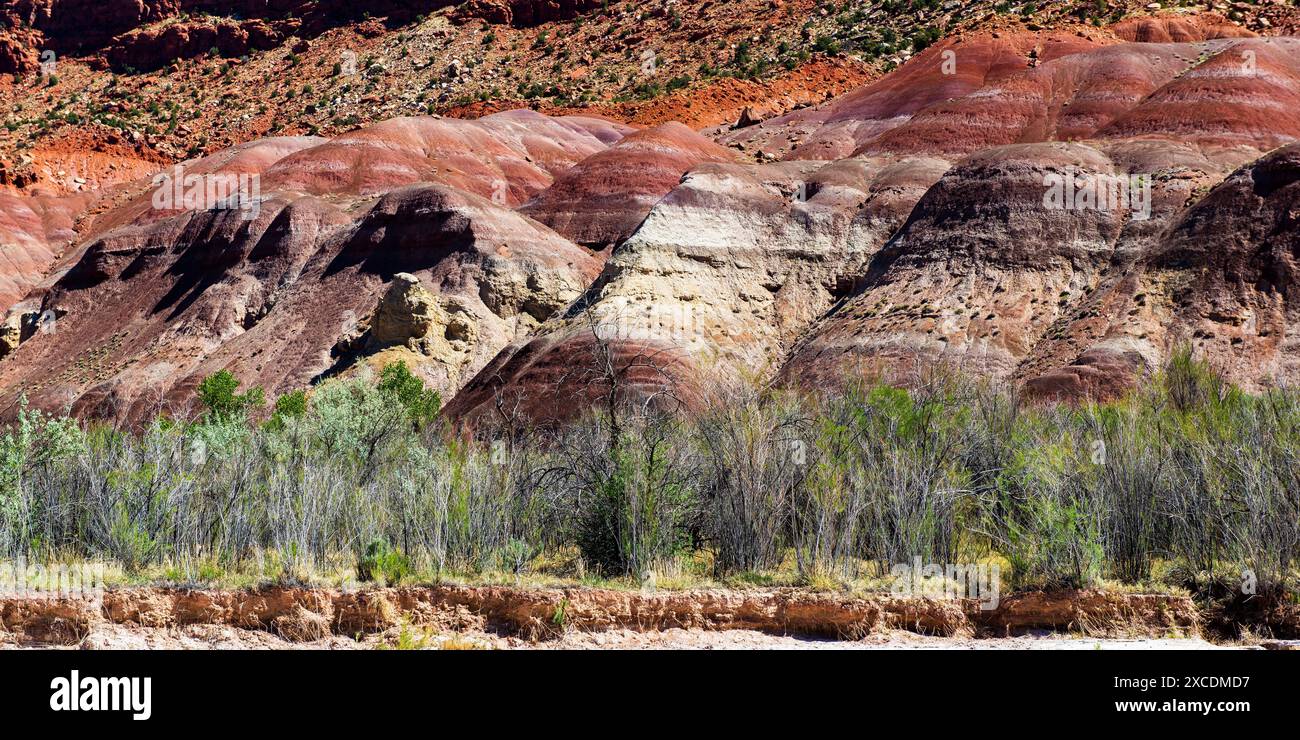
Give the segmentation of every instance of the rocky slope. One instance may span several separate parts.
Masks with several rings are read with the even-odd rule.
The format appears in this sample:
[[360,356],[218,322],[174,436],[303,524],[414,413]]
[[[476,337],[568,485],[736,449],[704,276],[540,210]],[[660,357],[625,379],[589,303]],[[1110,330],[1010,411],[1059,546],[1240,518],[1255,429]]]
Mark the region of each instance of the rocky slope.
[[21,197],[0,193],[0,296],[0,305],[11,306],[23,297],[43,276],[58,256],[63,245],[75,237],[74,220],[95,198],[91,193],[59,197],[45,195],[30,197]]
[[895,163],[865,159],[834,162],[799,162],[759,165],[711,164],[696,168],[652,210],[635,234],[612,255],[598,281],[566,315],[551,321],[535,336],[502,353],[448,408],[456,416],[502,399],[534,416],[562,415],[574,408],[571,398],[577,388],[595,399],[608,386],[608,378],[591,375],[608,354],[633,388],[650,395],[666,388],[674,398],[689,403],[712,383],[743,373],[758,382],[776,370],[774,364],[812,322],[852,289],[874,252],[905,219],[913,204],[948,166],[942,161],[918,157]]
[[[1291,116],[1264,115],[1263,109],[1300,110],[1295,99],[1300,47],[1293,38],[1208,43],[1193,48],[1153,46],[1114,49],[1126,57],[1140,54],[1200,62],[1144,95],[1130,97],[1131,107],[1095,129],[1090,144],[1017,145],[981,151],[964,159],[920,202],[909,223],[877,257],[863,291],[826,318],[789,360],[785,376],[829,378],[849,364],[863,372],[902,376],[940,360],[978,373],[1027,381],[1032,389],[1051,394],[1112,393],[1131,384],[1141,372],[1157,366],[1173,346],[1228,334],[1244,350],[1244,341],[1233,328],[1244,321],[1241,311],[1215,312],[1221,325],[1182,331],[1176,309],[1144,286],[1143,265],[1179,238],[1178,221],[1229,170],[1297,137]],[[1045,178],[1051,173],[1115,177],[1128,184],[1134,175],[1151,178],[1150,214],[1134,214],[1130,202],[1111,208],[1063,209],[1044,202]],[[1248,351],[1233,357],[1222,351],[1213,359],[1247,387],[1292,379],[1290,374],[1275,372],[1272,352]],[[885,136],[942,118],[948,105],[919,116]],[[1104,50],[1061,59],[1087,69]],[[1181,301],[1198,305],[1212,300],[1208,290],[1185,292]],[[1205,270],[1219,255],[1207,250],[1189,268]],[[1241,229],[1229,229],[1229,243],[1248,238]],[[1109,106],[1125,99],[1107,94]],[[1243,67],[1244,59],[1254,59],[1256,68]]]
[[676,122],[634,132],[608,148],[584,160],[558,177],[556,181],[521,208],[521,212],[550,227],[570,240],[594,249],[602,249],[620,244],[633,234],[654,205],[673,189],[688,171],[704,163],[737,161],[737,155]]
[[57,326],[22,343],[0,368],[0,380],[11,404],[19,391],[42,406],[69,406],[86,415],[135,418],[166,409],[183,411],[201,377],[225,366],[278,394],[377,353],[417,355],[417,369],[438,388],[451,393],[508,342],[521,336],[576,297],[599,272],[595,256],[509,208],[551,181],[548,169],[562,171],[617,136],[618,126],[589,119],[549,119],[526,111],[468,122],[428,118],[390,121],[340,142],[306,138],[265,140],[189,164],[185,174],[260,174],[262,186],[258,208],[158,209],[153,186],[95,219],[97,233],[80,247],[49,287],[30,295],[20,311],[57,315]]
[[[1005,75],[966,96],[923,105],[911,116],[889,102],[894,96],[908,106],[916,95],[890,77],[822,108],[772,121],[769,133],[812,124],[807,141],[784,153],[787,163],[754,167],[748,178],[711,166],[696,168],[607,263],[602,277],[570,314],[543,327],[542,335],[501,356],[452,403],[455,415],[474,414],[490,399],[517,398],[541,415],[566,408],[573,362],[604,346],[615,353],[650,394],[665,386],[688,398],[696,387],[739,376],[824,387],[856,374],[908,382],[938,364],[975,374],[1020,381],[1039,394],[1054,396],[1111,395],[1129,387],[1177,346],[1191,341],[1247,388],[1293,380],[1278,327],[1267,328],[1248,353],[1241,326],[1253,327],[1261,290],[1206,278],[1169,299],[1171,276],[1151,277],[1150,261],[1185,242],[1183,219],[1201,210],[1206,192],[1232,170],[1297,137],[1291,116],[1264,116],[1267,107],[1295,111],[1297,40],[1270,38],[1086,47]],[[1052,177],[1125,188],[1116,202],[1050,202],[1045,196]],[[1241,227],[1215,238],[1226,246],[1201,250],[1184,275],[1208,270],[1256,230]],[[942,59],[943,48],[922,55],[895,74],[913,81]],[[840,191],[823,187],[808,156],[835,159],[825,170],[841,173]],[[1295,228],[1249,205],[1245,213],[1289,238]],[[965,39],[970,49],[1000,49],[1005,38]],[[890,192],[895,210],[879,212],[872,191]],[[1187,308],[1207,302],[1232,308],[1187,315]],[[973,54],[982,80],[990,63],[987,54]],[[1280,186],[1277,201],[1292,208],[1294,192]],[[854,119],[843,107],[870,99]],[[1199,320],[1227,324],[1185,328]],[[754,228],[766,217],[779,227]]]
[[[963,28],[924,47],[891,72],[835,98],[788,113],[752,108],[733,125],[663,123],[646,129],[593,115],[550,116],[520,109],[471,119],[405,115],[331,136],[269,136],[188,160],[175,172],[144,141],[89,193],[0,196],[0,236],[9,261],[0,280],[7,315],[0,360],[0,404],[12,412],[21,393],[43,408],[136,419],[166,408],[183,414],[201,377],[225,367],[274,396],[365,365],[403,359],[443,394],[450,417],[475,419],[507,408],[537,418],[561,418],[617,392],[691,406],[718,384],[779,382],[826,388],[856,374],[908,382],[938,364],[1020,383],[1043,397],[1109,396],[1135,384],[1177,346],[1190,344],[1250,389],[1296,380],[1296,354],[1287,339],[1300,177],[1300,40],[1282,35],[1281,5],[1272,16],[1164,15],[1104,25],[1069,23],[1049,27],[995,16],[989,29]],[[161,204],[154,174],[257,178],[258,192],[225,203]],[[523,5],[480,2],[449,9],[448,23],[474,12],[511,31],[529,23]],[[717,18],[702,4],[692,17]]]
[[[1219,20],[1149,19],[1148,3],[1137,0],[1080,0],[1012,5],[991,0],[886,0],[840,4],[817,0],[665,0],[646,3],[516,0],[416,3],[405,0],[290,0],[250,4],[226,0],[174,1],[0,0],[0,189],[41,187],[66,191],[119,182],[141,174],[140,162],[176,162],[262,137],[303,134],[333,136],[396,116],[435,113],[467,117],[522,107],[558,114],[601,115],[645,125],[679,121],[697,130],[768,118],[835,98],[902,64],[937,41],[948,43],[971,31],[1001,30],[1010,41],[1024,28],[1065,30],[1083,42],[1200,40],[1252,33],[1285,34],[1295,29],[1295,8],[1276,3],[1224,5]],[[958,70],[957,78],[973,81],[973,67]]]
[[[1092,340],[1074,363],[1028,379],[1031,391],[1055,397],[1072,397],[1104,389],[1108,378],[1130,378],[1145,365],[1158,361],[1170,346],[1186,345],[1252,391],[1279,383],[1292,384],[1300,375],[1290,338],[1297,314],[1292,283],[1295,276],[1300,220],[1300,147],[1292,143],[1240,169],[1175,220],[1157,243],[1142,252],[1134,264],[1116,275],[1092,300],[1098,306]],[[1072,325],[1065,333],[1080,335]]]

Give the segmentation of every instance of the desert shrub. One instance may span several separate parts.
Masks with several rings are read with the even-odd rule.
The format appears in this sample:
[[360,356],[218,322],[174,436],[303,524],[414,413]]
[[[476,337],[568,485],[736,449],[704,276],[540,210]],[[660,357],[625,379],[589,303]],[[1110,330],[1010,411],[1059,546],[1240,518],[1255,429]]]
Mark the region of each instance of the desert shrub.
[[411,428],[406,407],[392,394],[381,391],[366,377],[355,377],[349,379],[329,381],[318,387],[313,395],[311,406],[305,418],[312,437],[327,457],[349,461],[360,469],[374,471],[409,434]]
[[378,391],[395,399],[406,411],[408,416],[417,429],[421,428],[434,420],[440,411],[441,401],[440,395],[432,389],[425,389],[423,381],[412,374],[404,361],[397,361],[383,367],[378,385]]
[[296,390],[278,397],[274,406],[274,417],[282,420],[286,418],[299,418],[306,414],[308,404],[306,392],[302,390]]
[[42,511],[61,510],[69,504],[60,487],[67,465],[86,450],[87,440],[80,426],[70,418],[51,416],[29,408],[25,397],[20,397],[17,419],[0,436],[0,553],[15,556],[29,549],[58,544],[49,541],[49,535],[38,530],[36,522]]
[[565,432],[560,440],[556,483],[563,488],[562,498],[558,503],[566,520],[564,526],[578,546],[587,565],[606,575],[641,575],[672,560],[691,542],[691,531],[698,505],[698,465],[681,423],[667,414],[649,414],[642,418],[623,418],[617,433],[603,416],[593,415]]
[[104,455],[88,457],[85,461],[90,468],[82,478],[85,486],[79,507],[84,518],[80,523],[81,536],[130,571],[155,562],[170,552],[177,543],[173,535],[178,511],[199,518],[199,512],[186,504],[194,498],[198,479],[186,472],[193,466],[183,431],[174,425],[155,423],[137,437],[122,436],[108,446]]
[[819,409],[811,448],[815,456],[793,500],[791,533],[799,570],[808,575],[822,575],[834,570],[854,576],[861,560],[874,561],[881,572],[888,572],[890,565],[922,557],[927,562],[951,562],[955,554],[955,527],[959,504],[967,496],[968,476],[959,466],[963,420],[941,387],[915,394],[881,385],[873,388],[853,388]]
[[241,383],[229,370],[222,370],[203,379],[197,389],[198,395],[206,410],[206,415],[211,419],[218,421],[226,421],[241,416],[250,410],[263,406],[265,402],[264,393],[260,387],[255,387],[242,394],[235,393]]
[[1213,401],[1219,400],[1228,388],[1220,375],[1204,363],[1195,359],[1190,348],[1185,346],[1176,349],[1171,354],[1157,380],[1162,384],[1166,398],[1177,411],[1191,411],[1203,408]]
[[864,460],[859,469],[868,502],[864,527],[865,556],[879,562],[882,572],[890,565],[920,555],[928,562],[953,563],[956,557],[955,525],[958,506],[968,493],[968,475],[959,466],[964,410],[953,398],[950,389],[941,384],[924,388],[914,393],[887,387],[874,388],[867,396],[859,422],[859,437]]
[[718,575],[773,569],[781,562],[789,520],[791,502],[804,483],[809,457],[810,417],[794,398],[767,403],[754,391],[746,388],[734,397],[721,401],[698,421],[697,431],[708,469],[708,485],[702,500],[706,525],[705,535],[718,550],[713,564]]
[[524,572],[529,562],[541,552],[533,544],[521,539],[511,539],[503,546],[497,550],[498,567],[518,575]]
[[1083,485],[1092,487],[1101,498],[1103,509],[1102,531],[1105,554],[1111,576],[1125,583],[1135,584],[1147,581],[1151,575],[1154,558],[1167,552],[1168,532],[1165,504],[1171,497],[1168,459],[1157,433],[1146,417],[1125,406],[1098,409],[1093,407],[1084,412],[1087,428],[1086,460],[1081,457],[1079,461],[1083,469]]
[[998,500],[984,510],[990,518],[986,531],[992,533],[1012,566],[1016,585],[1043,588],[1079,588],[1091,585],[1102,575],[1103,558],[1102,537],[1102,514],[1097,497],[1090,494],[1079,478],[1078,446],[1068,434],[1051,428],[1038,433],[1017,435],[1018,449],[999,478]]
[[[1015,587],[1081,587],[1108,578],[1139,585],[1160,577],[1201,592],[1257,583],[1258,593],[1275,600],[1296,592],[1300,537],[1300,393],[1285,388],[1245,395],[1189,356],[1179,356],[1129,397],[1103,404],[1023,405],[1012,388],[923,378],[912,391],[862,383],[834,393],[798,394],[755,388],[727,391],[690,414],[599,373],[580,379],[602,393],[602,407],[569,424],[538,426],[500,411],[504,422],[470,439],[428,423],[429,391],[407,371],[324,381],[313,392],[282,395],[268,424],[252,424],[233,376],[202,387],[207,412],[190,424],[159,418],[137,430],[88,425],[19,406],[16,418],[0,431],[0,557],[77,556],[115,560],[131,571],[164,564],[180,573],[257,562],[259,572],[292,577],[341,558],[388,582],[414,571],[524,570],[534,559],[563,552],[602,576],[637,577],[692,559],[724,576],[781,569],[790,558],[801,575],[816,579],[877,574],[917,557],[939,564],[992,555],[1006,557]],[[389,548],[366,559],[377,540]],[[403,568],[383,565],[399,552]]]
[[1171,434],[1170,466],[1177,481],[1168,494],[1172,553],[1189,568],[1185,576],[1192,586],[1208,585],[1218,578],[1219,564],[1237,564],[1234,580],[1244,574],[1257,581],[1261,593],[1276,596],[1291,588],[1296,559],[1300,552],[1300,432],[1300,409],[1293,391],[1275,391],[1253,398],[1231,391],[1193,411],[1163,422]]
[[387,541],[381,538],[377,538],[370,541],[358,560],[356,568],[358,580],[365,582],[381,581],[387,585],[398,584],[410,574],[410,560],[402,553],[392,548]]
[[440,498],[435,503],[439,564],[467,568],[480,568],[489,562],[494,550],[506,541],[510,534],[508,509],[512,492],[512,472],[504,462],[495,461],[471,445],[463,443],[451,443],[444,454],[445,481],[436,489]]

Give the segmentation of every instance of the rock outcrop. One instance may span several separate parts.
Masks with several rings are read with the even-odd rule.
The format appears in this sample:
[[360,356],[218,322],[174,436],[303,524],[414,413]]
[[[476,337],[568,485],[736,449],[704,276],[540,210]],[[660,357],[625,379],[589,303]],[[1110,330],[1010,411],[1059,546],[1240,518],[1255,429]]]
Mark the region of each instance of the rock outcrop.
[[452,403],[448,413],[474,416],[507,397],[506,404],[540,417],[563,416],[581,408],[571,395],[597,397],[609,386],[610,378],[594,376],[610,354],[625,372],[627,392],[652,397],[669,387],[672,400],[690,404],[704,386],[742,376],[758,381],[774,372],[783,354],[810,324],[852,289],[875,251],[903,221],[914,203],[948,166],[941,160],[920,158],[891,163],[862,159],[837,162],[794,162],[763,165],[706,164],[695,169],[651,211],[635,234],[613,253],[595,284],[570,311],[540,327],[538,336],[515,344],[500,355]]
[[656,203],[674,188],[688,171],[705,163],[738,161],[736,155],[680,124],[670,123],[629,134],[612,146],[585,159],[559,176],[553,184],[522,206],[521,211],[575,242],[593,249],[605,249],[622,243],[635,231]]
[[437,298],[422,286],[419,278],[408,273],[396,273],[393,279],[375,311],[369,333],[370,344],[379,348],[395,345],[405,345],[411,341],[423,339],[440,323],[446,323],[438,307]]
[[178,59],[195,57],[215,49],[224,57],[240,57],[253,51],[273,49],[285,40],[286,35],[296,30],[295,24],[281,22],[273,24],[260,19],[240,21],[222,21],[180,22],[134,29],[117,37],[103,51],[103,58],[109,66],[118,69],[152,70],[161,68]]
[[[9,262],[0,275],[0,296],[11,310],[0,333],[0,400],[11,409],[22,392],[43,408],[135,419],[169,408],[183,413],[200,378],[224,367],[274,395],[365,366],[403,360],[444,395],[448,416],[471,420],[506,411],[543,419],[564,419],[614,392],[645,401],[692,405],[717,385],[740,381],[828,387],[858,375],[909,384],[937,365],[1020,384],[1042,398],[1110,397],[1132,387],[1180,346],[1190,346],[1250,390],[1295,381],[1300,360],[1292,340],[1300,165],[1300,39],[1251,36],[1189,15],[1104,29],[968,33],[941,40],[875,82],[824,104],[719,133],[723,147],[676,123],[641,130],[599,118],[512,111],[469,121],[427,116],[396,118],[338,136],[265,138],[190,162],[162,176],[254,176],[261,191],[227,206],[158,205],[156,181],[124,181],[99,195],[0,197],[0,234]],[[508,8],[514,24],[523,4],[466,6]],[[58,330],[40,331],[47,315]]]
[[[94,219],[90,236],[67,257],[68,267],[25,301],[35,310],[57,312],[59,329],[24,340],[0,366],[0,385],[10,405],[20,392],[46,408],[72,407],[77,413],[135,419],[163,410],[184,413],[201,378],[223,367],[277,395],[381,353],[394,352],[448,397],[506,344],[522,337],[582,293],[599,272],[600,263],[590,252],[490,198],[435,181],[405,185],[400,173],[383,186],[378,179],[331,181],[306,168],[301,181],[319,192],[287,186],[286,160],[318,163],[336,150],[329,142],[305,137],[257,142],[185,165],[183,175],[261,175],[257,208],[158,208],[153,186]],[[497,166],[524,193],[541,188],[566,160],[605,146],[589,129],[608,132],[607,125],[587,119],[565,120],[525,114],[496,116],[477,123],[403,120],[384,125],[375,137],[393,141],[393,129],[409,134],[405,156],[468,180],[480,167]],[[469,126],[471,140],[484,146],[478,153],[453,153],[444,167],[428,132],[459,126]],[[340,343],[348,335],[366,334],[362,342]],[[470,188],[492,194],[491,183]]]
[[[329,29],[373,16],[397,25],[414,19],[419,15],[458,5],[457,0],[365,0],[359,3],[336,0],[289,0],[267,3],[249,3],[238,0],[13,0],[0,9],[0,26],[18,30],[0,34],[0,73],[21,74],[36,70],[36,52],[46,48],[61,54],[99,52],[104,63],[152,71],[177,59],[200,55],[216,47],[223,56],[238,56],[253,50],[270,49],[288,37],[312,38]],[[572,18],[579,14],[602,6],[601,0],[470,0],[457,7],[451,16],[459,21],[480,20],[523,27]],[[213,19],[194,22],[191,18]]]
[[551,21],[568,20],[582,13],[605,6],[604,0],[469,0],[457,6],[451,16],[459,22],[467,22],[471,20],[481,20],[496,24],[530,27]]
[[[223,54],[240,54],[250,49],[269,48],[271,43],[290,36],[313,37],[332,27],[356,21],[366,13],[396,21],[411,20],[421,13],[455,4],[452,0],[417,2],[413,0],[367,0],[361,4],[339,0],[286,0],[282,2],[249,3],[238,0],[13,0],[0,9],[0,25],[28,30],[16,43],[28,50],[48,49],[62,54],[102,52],[104,62],[144,65],[139,69],[155,69],[181,57],[205,53],[215,45]],[[26,73],[35,69],[23,53],[10,66],[0,66],[0,73]],[[224,19],[216,23],[189,21],[193,16]]]

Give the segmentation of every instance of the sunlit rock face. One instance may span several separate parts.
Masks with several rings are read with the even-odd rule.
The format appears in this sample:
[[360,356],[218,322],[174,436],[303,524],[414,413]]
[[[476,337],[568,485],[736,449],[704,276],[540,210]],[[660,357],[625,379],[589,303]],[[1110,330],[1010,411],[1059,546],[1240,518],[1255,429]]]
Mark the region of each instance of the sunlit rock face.
[[[184,414],[193,404],[193,388],[204,376],[224,367],[275,396],[372,359],[403,360],[448,398],[509,342],[521,338],[583,292],[600,271],[599,258],[511,208],[549,185],[558,174],[632,129],[596,119],[555,119],[525,112],[445,124],[442,119],[399,119],[334,140],[303,137],[255,142],[166,170],[155,181],[136,184],[118,206],[92,218],[60,268],[27,294],[13,323],[32,313],[56,317],[51,326],[21,333],[0,366],[0,385],[11,408],[24,393],[34,405],[56,409],[68,407],[83,415],[136,419],[161,411]],[[173,182],[228,176],[255,176],[256,190],[223,203],[187,202],[183,185],[178,199],[159,198]],[[417,283],[427,305],[419,334],[392,341],[404,321],[416,321],[384,301],[398,274]],[[5,212],[37,244],[71,218],[49,210],[43,222],[34,199],[19,199],[28,209]]]
[[[253,141],[95,195],[0,197],[0,295],[10,310],[0,331],[0,398],[11,413],[22,393],[40,407],[119,418],[190,409],[198,380],[223,367],[274,395],[400,359],[443,395],[449,418],[471,420],[507,413],[562,420],[617,393],[651,402],[692,406],[719,385],[738,382],[828,388],[858,376],[912,384],[935,366],[1015,383],[1042,398],[1111,397],[1135,386],[1179,347],[1190,346],[1248,389],[1294,381],[1291,298],[1297,238],[1297,147],[1300,143],[1300,41],[1289,37],[1251,38],[1229,23],[1190,17],[1135,20],[1104,29],[968,33],[939,41],[882,78],[823,104],[709,137],[675,123],[640,129],[598,118],[511,111],[472,120],[420,117],[391,119],[334,138],[284,137]],[[255,178],[257,191],[233,206],[158,204],[159,183],[190,176]]]

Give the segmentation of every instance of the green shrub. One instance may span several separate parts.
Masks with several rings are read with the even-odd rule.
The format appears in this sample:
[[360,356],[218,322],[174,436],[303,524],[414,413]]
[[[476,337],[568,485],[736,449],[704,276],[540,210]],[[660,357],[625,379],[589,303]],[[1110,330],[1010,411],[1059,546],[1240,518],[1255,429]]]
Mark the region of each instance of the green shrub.
[[403,554],[393,549],[385,539],[377,538],[370,542],[358,561],[356,569],[358,579],[364,582],[382,582],[387,585],[399,584],[410,574],[410,560]]
[[1011,562],[1013,582],[1020,587],[1047,588],[1082,588],[1092,585],[1102,574],[1103,561],[1101,513],[1097,497],[1090,495],[1079,478],[1079,447],[1071,437],[1049,427],[1046,434],[1020,433],[1014,441],[1018,448],[999,480],[1000,497],[991,511],[986,512],[994,518],[986,530],[1000,533],[998,548]]
[[19,398],[18,413],[15,422],[0,434],[0,549],[0,553],[10,553],[49,538],[33,531],[34,519],[39,513],[40,491],[58,480],[64,466],[88,450],[87,437],[77,422],[66,417],[54,417],[29,408],[25,394]]
[[259,387],[255,387],[242,394],[235,394],[241,382],[228,370],[222,370],[205,378],[198,387],[197,393],[206,410],[206,416],[218,421],[226,421],[245,415],[250,409],[261,408],[265,402],[264,391]]
[[277,430],[283,428],[286,420],[302,418],[307,412],[307,399],[306,392],[302,390],[296,390],[279,397],[276,401],[272,416],[267,423],[268,429]]
[[575,499],[566,507],[574,522],[575,539],[586,563],[601,574],[639,576],[674,559],[690,542],[689,527],[699,505],[697,486],[699,477],[681,428],[671,419],[651,417],[623,425],[624,430],[606,443],[601,437],[602,425],[597,420],[569,441],[578,453],[570,458],[568,470],[576,478]]
[[441,401],[440,394],[431,389],[425,389],[423,381],[412,374],[403,360],[383,366],[378,387],[380,392],[396,400],[405,410],[411,422],[417,430],[432,422],[437,416],[440,410]]
[[313,439],[326,454],[366,469],[375,470],[411,430],[407,409],[388,394],[381,391],[369,379],[357,377],[344,380],[327,381],[315,390],[306,419]]
[[285,417],[294,418],[303,416],[307,410],[307,399],[305,391],[301,390],[296,390],[278,398],[275,405],[275,413]]
[[497,553],[499,567],[517,575],[523,573],[529,562],[539,554],[538,550],[531,544],[521,539],[511,539]]

